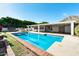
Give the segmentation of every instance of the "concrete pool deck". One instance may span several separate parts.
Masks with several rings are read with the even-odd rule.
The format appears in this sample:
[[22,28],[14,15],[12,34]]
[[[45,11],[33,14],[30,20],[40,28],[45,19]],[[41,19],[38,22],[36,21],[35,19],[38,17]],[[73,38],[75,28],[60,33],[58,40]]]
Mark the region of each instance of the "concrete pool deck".
[[[51,33],[47,33],[53,35],[64,36],[63,40],[61,41],[63,42],[56,42],[48,48],[47,52],[49,52],[49,53],[54,55],[55,56],[79,56],[79,37],[65,34]],[[42,34],[47,34],[45,33],[44,33]],[[35,32],[34,31],[34,33],[35,33]],[[40,33],[41,33],[41,32],[40,31]]]
[[[79,56],[79,37],[68,35],[63,34],[49,33],[44,33],[40,32],[40,34],[49,34],[53,35],[64,36],[63,40],[61,41],[63,42],[56,42],[47,49],[49,50],[45,51],[55,56]],[[36,33],[38,32],[33,32]],[[27,45],[26,42],[25,44]],[[34,47],[33,49],[35,49]],[[37,48],[36,50],[38,50]],[[32,48],[32,47],[31,46],[31,48]],[[41,53],[41,52],[40,51],[40,53]],[[46,54],[47,54],[48,53],[46,53]]]
[[61,43],[56,42],[47,50],[48,52],[57,56],[79,56],[79,37],[76,37],[67,35],[67,37],[65,34],[64,38]]

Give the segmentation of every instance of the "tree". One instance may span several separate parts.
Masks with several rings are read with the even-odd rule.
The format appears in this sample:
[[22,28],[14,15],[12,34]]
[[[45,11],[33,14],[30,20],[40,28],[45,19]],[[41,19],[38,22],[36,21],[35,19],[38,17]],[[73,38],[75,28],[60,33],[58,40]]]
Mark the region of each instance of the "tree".
[[41,24],[48,24],[48,22],[40,22],[42,23],[38,23]]
[[10,17],[2,17],[0,20],[0,25],[1,23],[4,27],[8,27],[8,28],[12,27],[16,28],[21,27],[26,27],[26,25],[38,24],[36,23],[31,21],[23,20],[25,21],[17,19]]

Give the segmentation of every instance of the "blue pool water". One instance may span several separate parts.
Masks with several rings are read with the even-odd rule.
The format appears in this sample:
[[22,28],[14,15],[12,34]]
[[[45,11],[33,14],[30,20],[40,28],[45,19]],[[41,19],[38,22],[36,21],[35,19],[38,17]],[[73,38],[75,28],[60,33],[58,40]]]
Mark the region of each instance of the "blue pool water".
[[51,45],[57,41],[57,42],[61,42],[62,41],[64,36],[57,36],[46,34],[40,34],[32,33],[24,32],[26,33],[21,32],[23,33],[11,33],[14,35],[20,38],[25,41],[26,41],[31,44],[37,47],[38,48],[42,49],[43,50],[47,50]]

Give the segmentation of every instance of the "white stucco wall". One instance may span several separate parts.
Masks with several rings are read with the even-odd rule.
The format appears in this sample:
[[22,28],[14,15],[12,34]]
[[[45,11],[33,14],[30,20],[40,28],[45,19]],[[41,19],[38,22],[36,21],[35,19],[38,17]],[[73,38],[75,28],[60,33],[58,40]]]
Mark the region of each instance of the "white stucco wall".
[[2,31],[8,31],[8,28],[2,28]]
[[71,27],[69,26],[65,26],[65,33],[70,33],[71,31]]
[[52,26],[52,32],[59,32],[59,28],[56,26]]

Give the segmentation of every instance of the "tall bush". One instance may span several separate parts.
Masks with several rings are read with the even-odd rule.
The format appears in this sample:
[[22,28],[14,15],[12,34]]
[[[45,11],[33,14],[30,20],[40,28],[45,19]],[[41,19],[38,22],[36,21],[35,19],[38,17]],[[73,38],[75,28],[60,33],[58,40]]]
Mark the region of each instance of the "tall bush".
[[78,24],[75,28],[75,33],[78,37],[79,35],[79,26]]

